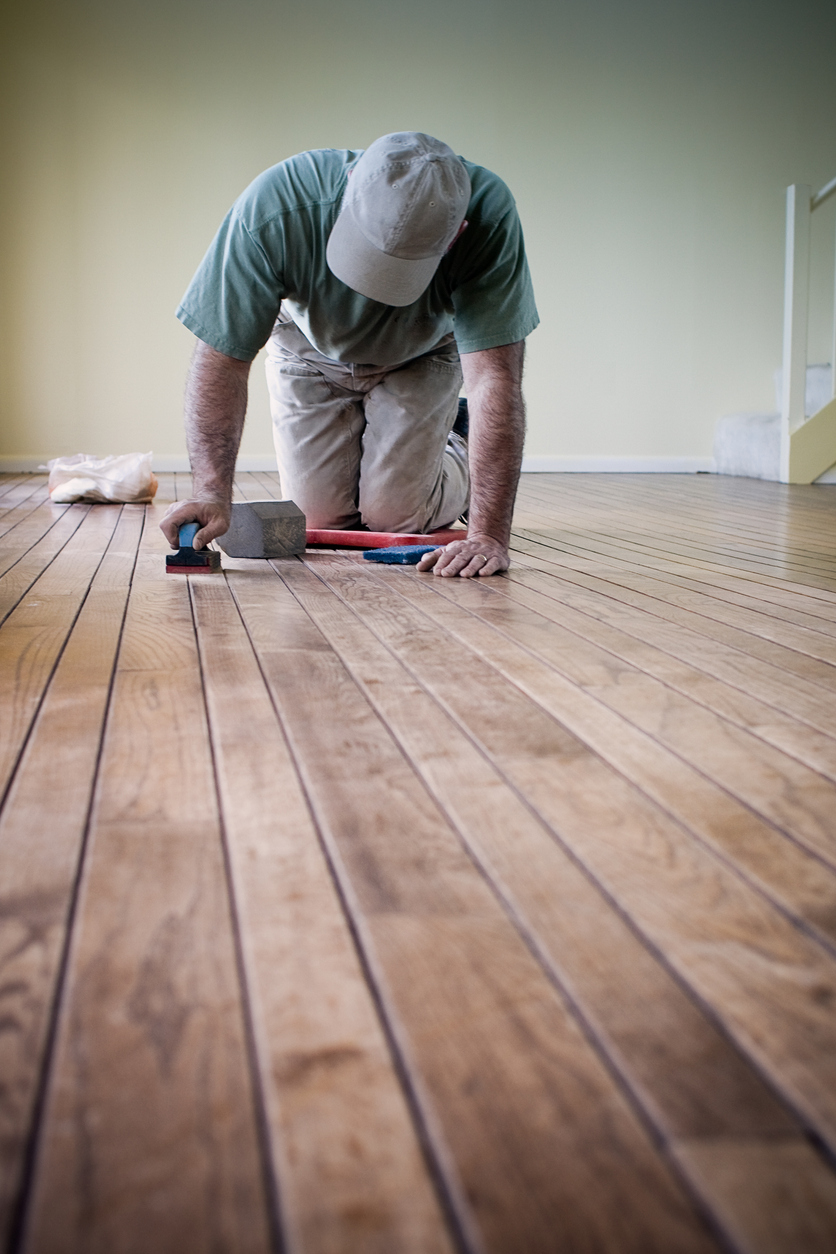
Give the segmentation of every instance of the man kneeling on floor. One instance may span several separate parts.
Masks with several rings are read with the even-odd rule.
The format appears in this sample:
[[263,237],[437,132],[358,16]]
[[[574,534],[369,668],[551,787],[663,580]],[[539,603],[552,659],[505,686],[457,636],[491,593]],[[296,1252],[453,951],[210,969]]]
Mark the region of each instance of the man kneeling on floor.
[[[228,530],[234,468],[245,416],[250,362],[267,342],[267,373],[282,494],[303,509],[309,527],[415,533],[448,526],[467,511],[469,537],[424,556],[418,568],[449,576],[489,575],[508,568],[510,527],[522,456],[524,416],[521,382],[525,338],[539,323],[516,208],[507,186],[491,171],[457,157],[447,145],[420,132],[384,135],[364,151],[318,150],[294,156],[260,175],[234,204],[189,287],[176,316],[198,337],[187,386],[186,426],[195,497],[170,507],[161,526],[170,543],[177,548],[179,524],[198,520],[197,548]],[[469,431],[456,419],[462,379],[468,396]]]

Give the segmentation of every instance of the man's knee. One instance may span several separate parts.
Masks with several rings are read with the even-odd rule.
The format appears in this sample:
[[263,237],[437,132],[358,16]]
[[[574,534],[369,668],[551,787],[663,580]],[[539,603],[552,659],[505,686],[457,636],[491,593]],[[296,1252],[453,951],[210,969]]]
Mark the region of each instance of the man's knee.
[[361,479],[360,504],[362,523],[372,532],[393,532],[397,534],[422,533],[452,524],[469,504],[468,448],[456,437],[448,441],[440,465],[435,468],[418,468],[414,464],[400,468],[401,473],[376,480],[374,487]]
[[403,510],[394,506],[389,507],[385,503],[363,510],[361,514],[362,523],[370,531],[401,534],[423,530],[423,520],[418,521],[420,516],[415,514],[405,515]]

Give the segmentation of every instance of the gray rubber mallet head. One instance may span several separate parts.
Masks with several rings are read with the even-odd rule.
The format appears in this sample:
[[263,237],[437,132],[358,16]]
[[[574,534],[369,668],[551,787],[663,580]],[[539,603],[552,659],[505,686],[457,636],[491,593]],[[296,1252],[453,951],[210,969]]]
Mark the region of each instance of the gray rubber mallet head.
[[216,543],[228,556],[238,558],[282,558],[304,553],[306,545],[306,516],[293,501],[265,500],[233,503],[231,509],[231,522],[228,531],[216,539]]

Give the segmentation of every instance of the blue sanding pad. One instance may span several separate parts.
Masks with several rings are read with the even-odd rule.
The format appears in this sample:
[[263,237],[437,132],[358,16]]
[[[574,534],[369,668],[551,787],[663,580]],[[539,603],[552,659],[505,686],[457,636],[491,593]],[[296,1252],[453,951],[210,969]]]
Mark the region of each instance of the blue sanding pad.
[[403,545],[367,550],[363,552],[364,559],[388,564],[417,564],[424,555],[435,551],[440,546],[432,545]]

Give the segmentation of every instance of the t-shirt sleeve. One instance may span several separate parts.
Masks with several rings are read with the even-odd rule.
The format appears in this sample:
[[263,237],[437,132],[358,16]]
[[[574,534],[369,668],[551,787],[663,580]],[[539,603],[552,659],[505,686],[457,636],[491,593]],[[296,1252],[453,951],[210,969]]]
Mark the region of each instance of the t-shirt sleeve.
[[464,354],[524,340],[539,324],[532,283],[525,253],[523,234],[516,207],[512,205],[497,223],[480,223],[460,275],[454,276],[452,296],[457,347]]
[[246,361],[252,360],[268,339],[274,325],[285,290],[280,242],[274,234],[271,238],[270,257],[259,239],[243,220],[237,207],[233,207],[221,226],[191,282],[176,313],[179,320],[197,337],[221,353]]

